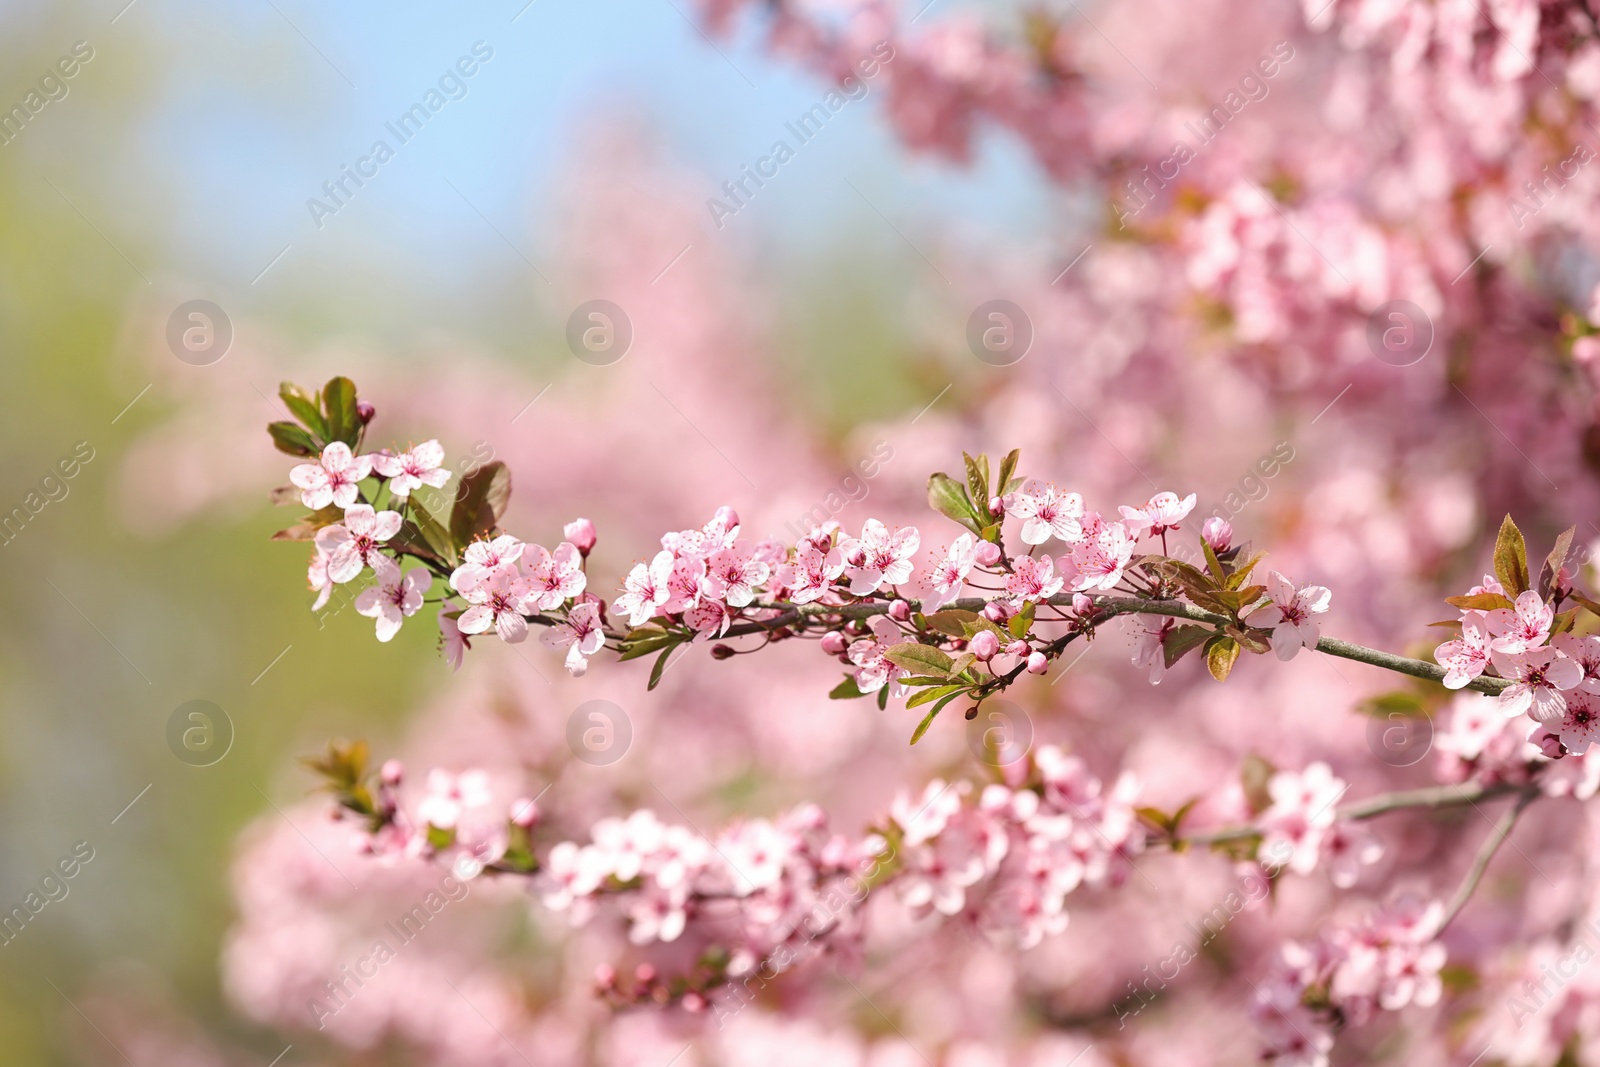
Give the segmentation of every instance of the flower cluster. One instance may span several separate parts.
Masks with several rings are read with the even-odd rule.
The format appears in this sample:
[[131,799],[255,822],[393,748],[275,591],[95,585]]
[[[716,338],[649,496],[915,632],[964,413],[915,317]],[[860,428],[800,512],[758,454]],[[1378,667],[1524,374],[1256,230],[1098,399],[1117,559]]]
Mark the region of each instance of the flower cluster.
[[1427,1007],[1439,1002],[1442,990],[1440,974],[1447,953],[1436,937],[1446,914],[1442,902],[1403,898],[1356,925],[1334,928],[1309,944],[1290,942],[1282,947],[1273,971],[1257,986],[1252,1013],[1265,1039],[1263,1058],[1289,1067],[1327,1067],[1335,1030],[1341,1025],[1364,1025],[1378,1010],[1397,1011],[1411,1004]]
[[1326,862],[1331,880],[1343,889],[1356,883],[1362,867],[1375,863],[1382,855],[1382,846],[1358,824],[1339,818],[1335,806],[1349,786],[1333,774],[1327,763],[1315,762],[1299,773],[1278,771],[1266,784],[1272,804],[1257,817],[1262,834],[1261,855],[1281,858],[1281,863],[1302,876],[1313,872],[1320,862]]
[[[1449,598],[1459,610],[1460,637],[1438,645],[1434,657],[1446,671],[1442,684],[1456,690],[1481,677],[1498,677],[1508,683],[1499,690],[1499,711],[1510,720],[1526,715],[1536,724],[1527,738],[1553,758],[1585,752],[1600,736],[1600,637],[1572,634],[1578,607],[1562,612],[1562,603],[1570,597],[1586,607],[1586,599],[1572,590],[1572,572],[1563,565],[1573,531],[1563,534],[1536,587],[1531,589],[1525,561],[1500,575],[1487,575],[1463,596]],[[1500,544],[1509,551],[1521,550],[1521,536],[1507,519]]]

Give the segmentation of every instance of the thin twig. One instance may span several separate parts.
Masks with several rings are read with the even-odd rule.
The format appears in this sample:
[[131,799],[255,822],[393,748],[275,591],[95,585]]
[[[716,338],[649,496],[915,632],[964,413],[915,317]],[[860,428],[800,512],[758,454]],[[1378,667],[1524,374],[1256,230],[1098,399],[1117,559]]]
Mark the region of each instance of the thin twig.
[[1440,929],[1448,925],[1462,909],[1476,890],[1489,864],[1503,842],[1507,839],[1523,810],[1539,795],[1535,792],[1523,792],[1495,825],[1491,833],[1481,846],[1472,866],[1450,902],[1440,925]]

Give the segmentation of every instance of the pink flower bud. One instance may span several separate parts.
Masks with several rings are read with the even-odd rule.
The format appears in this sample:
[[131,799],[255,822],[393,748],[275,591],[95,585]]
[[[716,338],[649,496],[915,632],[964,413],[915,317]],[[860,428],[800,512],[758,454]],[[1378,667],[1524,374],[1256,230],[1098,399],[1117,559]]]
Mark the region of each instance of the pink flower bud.
[[1030,647],[1026,641],[1022,640],[1015,640],[1006,645],[1005,650],[1006,654],[1019,657],[1029,655]]
[[681,1004],[684,1010],[691,1013],[699,1013],[706,1010],[707,1004],[703,997],[696,993],[691,992],[684,995],[681,1001]]
[[389,759],[383,763],[380,772],[380,777],[383,785],[394,786],[399,784],[403,777],[403,763],[397,759]]
[[895,600],[889,606],[888,613],[891,618],[899,622],[907,622],[911,617],[912,611],[909,603],[904,600]]
[[719,643],[713,646],[711,652],[713,659],[720,661],[729,659],[736,655],[735,649],[728,645]]
[[563,531],[565,539],[576,547],[582,556],[587,557],[596,543],[597,537],[595,527],[590,520],[580,517],[565,525]]
[[998,600],[991,600],[985,606],[982,612],[983,616],[990,621],[1002,625],[1014,614],[1005,602]]
[[1206,519],[1202,526],[1201,535],[1204,540],[1216,553],[1226,552],[1231,545],[1233,533],[1231,523],[1217,515]]
[[376,410],[372,404],[364,401],[358,401],[356,407],[358,417],[363,426],[369,424],[375,416]]
[[848,644],[847,640],[841,632],[835,630],[825,633],[821,639],[820,644],[823,651],[829,655],[840,655],[846,651]]
[[527,797],[522,797],[513,802],[511,806],[510,822],[524,828],[531,828],[538,820],[538,810],[534,800]]
[[1094,609],[1093,599],[1086,594],[1080,592],[1073,594],[1072,609],[1073,614],[1082,617],[1089,615]]
[[1038,651],[1034,651],[1028,656],[1026,669],[1029,673],[1038,675],[1047,672],[1049,663],[1045,653]]
[[611,965],[601,964],[595,969],[595,985],[603,990],[614,988],[616,980],[616,971]]
[[713,521],[720,522],[724,529],[730,530],[740,525],[740,518],[737,511],[731,506],[725,505],[718,508],[714,514]]
[[1541,727],[1529,740],[1535,744],[1545,756],[1551,759],[1559,759],[1564,755],[1565,750],[1559,736]]
[[1000,547],[992,542],[986,541],[980,541],[976,547],[974,555],[975,560],[979,565],[987,567],[994,566],[1000,561],[1002,554]]
[[1004,514],[1005,508],[1004,498],[1000,496],[990,496],[988,503],[988,509],[991,514],[996,516]]
[[971,638],[968,648],[979,660],[987,661],[997,654],[999,650],[999,639],[993,631],[983,630],[977,633]]

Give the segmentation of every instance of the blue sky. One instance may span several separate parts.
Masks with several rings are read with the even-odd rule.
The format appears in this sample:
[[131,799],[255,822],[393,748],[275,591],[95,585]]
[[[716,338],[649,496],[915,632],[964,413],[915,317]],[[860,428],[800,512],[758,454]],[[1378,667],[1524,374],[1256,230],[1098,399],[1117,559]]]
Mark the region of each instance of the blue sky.
[[[312,279],[322,288],[377,282],[443,299],[480,290],[484,274],[529,273],[506,239],[541,266],[549,191],[581,124],[620,106],[641,115],[676,162],[705,178],[705,195],[767,150],[788,121],[819,100],[827,86],[764,53],[753,33],[713,49],[688,20],[688,0],[517,0],[465,5],[233,0],[224,6],[189,0],[113,0],[53,14],[33,42],[42,54],[86,38],[98,54],[78,79],[82,92],[105,91],[129,65],[157,88],[127,110],[122,159],[95,156],[93,130],[68,115],[33,144],[74,189],[94,198],[109,232],[130,234],[162,259],[147,272],[235,302],[271,304]],[[896,143],[874,97],[848,106],[729,227],[747,227],[756,244],[794,252],[881,224],[844,181],[861,187],[912,238],[931,227],[981,228],[1000,235],[1036,233],[1046,202],[1035,170],[1015,145],[996,136],[970,171],[909,157]],[[453,100],[320,230],[313,226],[306,199],[358,158],[478,40],[495,50],[459,100]],[[14,71],[2,91],[19,94],[31,75]],[[13,7],[11,19],[25,28],[32,17]]]

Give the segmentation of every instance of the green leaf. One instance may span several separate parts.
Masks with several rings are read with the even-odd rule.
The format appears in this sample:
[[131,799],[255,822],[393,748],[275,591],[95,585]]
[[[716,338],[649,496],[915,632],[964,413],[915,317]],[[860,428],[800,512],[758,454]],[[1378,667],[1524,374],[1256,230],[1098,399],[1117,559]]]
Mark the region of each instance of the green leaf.
[[1228,576],[1211,545],[1202,537],[1200,542],[1207,564],[1207,568],[1216,581],[1226,586]]
[[1012,637],[1020,640],[1026,637],[1034,622],[1036,611],[1036,604],[1030,601],[1026,603],[1020,611],[1009,620],[1007,627]]
[[622,641],[623,649],[618,658],[623,661],[639,658],[681,642],[681,636],[656,627],[646,626],[631,631]]
[[970,633],[969,626],[977,621],[980,617],[977,613],[963,609],[945,609],[926,616],[926,621],[928,628],[953,637],[964,638]]
[[317,396],[307,392],[292,382],[285,381],[280,384],[280,397],[293,415],[317,438],[327,440],[327,425],[320,411]]
[[976,458],[963,453],[967,480],[966,485],[969,497],[975,511],[982,517],[988,517],[989,483],[989,461],[986,454],[980,453]]
[[318,444],[305,429],[294,423],[287,421],[276,421],[269,424],[267,428],[275,446],[279,451],[293,456],[306,457],[317,455],[320,451]]
[[969,653],[962,653],[954,658],[949,672],[950,676],[956,676],[967,670],[971,665],[977,661],[976,655]]
[[1005,456],[1001,462],[995,486],[997,491],[995,495],[1004,495],[1010,491],[1010,485],[1020,458],[1020,449],[1014,449]]
[[854,676],[847,674],[842,682],[833,688],[828,695],[830,699],[850,699],[862,697],[868,695],[861,691]]
[[1548,599],[1554,584],[1555,578],[1570,551],[1572,541],[1576,531],[1576,526],[1570,527],[1559,535],[1552,550],[1541,567],[1538,590],[1542,598]]
[[1560,613],[1554,617],[1551,630],[1552,635],[1570,632],[1574,626],[1576,621],[1577,607]]
[[912,642],[893,645],[883,653],[883,657],[895,665],[916,674],[937,674],[948,675],[953,664],[952,658],[941,650],[930,646]]
[[887,684],[879,688],[877,692],[877,706],[880,711],[886,709],[890,688]]
[[958,698],[966,690],[959,690],[942,697],[938,701],[921,721],[912,736],[910,743],[914,745],[920,740],[939,713],[952,701]]
[[934,510],[959,523],[976,533],[982,532],[982,524],[976,514],[964,488],[944,473],[936,473],[930,476],[928,483],[928,496],[930,505]]
[[1225,584],[1227,588],[1234,589],[1240,588],[1258,563],[1265,558],[1266,553],[1257,553],[1245,563],[1239,566],[1229,577]]
[[958,685],[947,685],[935,688],[927,688],[911,696],[907,701],[907,707],[912,708],[941,699],[946,696],[966,690],[968,686],[956,684]]
[[1230,637],[1221,637],[1213,640],[1206,648],[1206,662],[1212,676],[1220,682],[1226,680],[1239,656],[1241,651],[1240,645]]
[[1483,593],[1471,595],[1455,596],[1446,598],[1446,602],[1463,611],[1472,610],[1486,611],[1498,609],[1514,609],[1514,604],[1509,598],[1497,593]]
[[1241,766],[1240,777],[1242,789],[1252,814],[1258,814],[1272,805],[1272,799],[1267,786],[1276,771],[1272,764],[1263,758],[1253,753],[1246,756]]
[[1576,592],[1572,592],[1572,599],[1582,606],[1592,614],[1600,618],[1600,604],[1586,596]]
[[353,448],[359,440],[361,424],[357,411],[356,387],[348,378],[334,377],[322,388],[322,398],[328,441],[342,441]]
[[461,477],[450,519],[450,533],[458,548],[463,549],[479,536],[488,534],[499,526],[511,496],[511,475],[508,467],[501,461],[492,461]]
[[1211,637],[1214,631],[1207,627],[1194,624],[1186,624],[1177,627],[1168,635],[1163,645],[1165,666],[1170,668],[1189,652]]
[[647,690],[654,690],[660,681],[670,656],[677,646],[676,642],[662,651],[652,667],[647,686]]
[[409,499],[409,507],[412,514],[412,520],[424,543],[440,558],[452,567],[456,566],[458,559],[456,547],[450,534],[439,521],[430,514],[417,498],[415,493]]
[[1505,590],[1507,596],[1513,599],[1530,588],[1525,539],[1509,514],[1505,518],[1498,534],[1493,556],[1495,573]]

